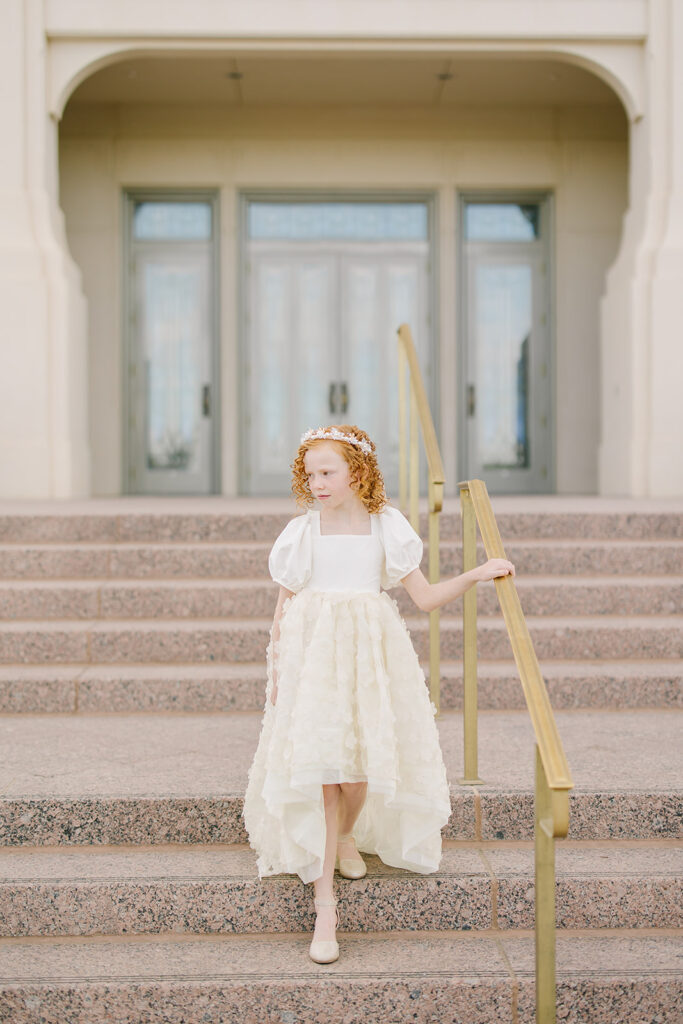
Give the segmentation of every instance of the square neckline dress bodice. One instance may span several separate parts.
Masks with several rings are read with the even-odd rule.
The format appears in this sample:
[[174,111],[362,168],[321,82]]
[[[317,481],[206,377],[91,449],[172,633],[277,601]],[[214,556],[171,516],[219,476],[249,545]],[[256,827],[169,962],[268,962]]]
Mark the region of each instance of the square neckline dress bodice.
[[[386,506],[382,512],[371,514],[370,534],[321,534],[319,510],[311,510],[289,522],[277,539],[268,558],[272,578],[294,592],[283,602],[279,639],[273,643],[272,629],[266,651],[266,694],[260,735],[248,777],[243,814],[251,847],[256,850],[259,876],[294,872],[306,883],[322,876],[326,829],[322,785],[331,783],[368,781],[366,801],[352,830],[359,851],[379,856],[385,864],[427,874],[438,870],[441,857],[441,830],[451,814],[450,793],[432,705],[422,668],[396,601],[386,591],[421,563],[422,541],[399,510]],[[271,704],[274,661],[278,667],[277,703]]]
[[380,594],[381,572],[384,553],[376,515],[370,514],[371,532],[364,534],[322,534],[320,510],[313,510],[311,524],[312,555],[311,574],[307,587],[322,592],[354,591]]

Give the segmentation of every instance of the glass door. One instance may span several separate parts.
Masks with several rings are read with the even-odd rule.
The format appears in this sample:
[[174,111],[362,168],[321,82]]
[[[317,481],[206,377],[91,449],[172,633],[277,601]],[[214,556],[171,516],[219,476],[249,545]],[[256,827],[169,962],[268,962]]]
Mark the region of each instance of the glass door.
[[547,268],[547,201],[515,202],[466,199],[463,205],[463,266],[462,313],[465,394],[461,394],[465,478],[483,478],[490,493],[540,493],[552,490],[551,386],[549,320],[549,290]]
[[[243,489],[250,494],[289,494],[291,474],[290,464],[303,430],[329,423],[357,423],[374,439],[389,495],[398,494],[397,327],[407,321],[413,331],[429,395],[433,381],[430,330],[428,202],[333,202],[248,200],[246,214],[247,236],[244,370],[245,376]],[[423,460],[423,481],[426,492],[426,473]]]
[[339,370],[336,322],[339,316],[336,262],[330,252],[312,251],[303,256],[282,247],[265,247],[251,249],[248,270],[248,349],[245,355],[245,383],[244,434],[246,445],[245,476],[249,494],[287,493],[290,485],[288,468],[298,444],[298,439],[308,425],[319,425],[329,421]]
[[128,321],[127,462],[129,494],[210,494],[215,488],[216,365],[217,361],[215,298],[214,205],[211,199],[193,200],[147,199],[128,195],[128,268],[127,291]]
[[[392,246],[368,254],[361,251],[343,253],[340,257],[341,318],[340,357],[342,382],[347,391],[347,411],[342,421],[356,423],[368,432],[375,442],[388,496],[398,499],[399,418],[398,391],[397,327],[404,322],[411,326],[428,395],[433,378],[428,332],[429,317],[428,302],[427,246],[422,249],[398,251]],[[422,495],[427,493],[427,462],[421,448],[420,457],[420,484]]]

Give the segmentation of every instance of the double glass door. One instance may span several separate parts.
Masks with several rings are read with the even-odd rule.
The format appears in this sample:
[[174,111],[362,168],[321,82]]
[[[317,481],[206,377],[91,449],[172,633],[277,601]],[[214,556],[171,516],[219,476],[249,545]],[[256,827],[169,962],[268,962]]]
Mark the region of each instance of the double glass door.
[[303,431],[331,423],[354,423],[366,430],[375,442],[388,493],[395,496],[398,488],[398,422],[397,327],[404,321],[411,325],[429,395],[432,377],[429,313],[427,203],[253,203],[247,218],[249,232],[246,271],[246,318],[243,488],[249,494],[290,494],[291,463]]

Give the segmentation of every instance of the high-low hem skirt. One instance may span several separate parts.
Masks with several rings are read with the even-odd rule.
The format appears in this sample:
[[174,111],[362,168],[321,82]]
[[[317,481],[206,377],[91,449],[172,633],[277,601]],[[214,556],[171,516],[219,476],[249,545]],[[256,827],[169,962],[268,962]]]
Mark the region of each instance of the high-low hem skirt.
[[[425,874],[437,871],[442,857],[441,832],[451,813],[449,788],[434,717],[436,713],[410,635],[395,601],[384,592],[303,590],[283,602],[279,640],[274,645],[272,634],[266,651],[267,677],[265,704],[259,741],[248,775],[243,816],[251,847],[256,851],[259,876],[295,872],[305,884],[321,877],[327,836],[322,784],[368,781],[366,801],[352,830],[359,851],[379,856],[385,864]],[[279,672],[276,705],[271,702],[274,657]]]

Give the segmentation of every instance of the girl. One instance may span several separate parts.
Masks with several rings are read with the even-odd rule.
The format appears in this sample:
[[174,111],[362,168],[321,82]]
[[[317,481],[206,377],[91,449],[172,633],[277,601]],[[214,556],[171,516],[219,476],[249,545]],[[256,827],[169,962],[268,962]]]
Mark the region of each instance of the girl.
[[280,588],[268,647],[266,697],[260,738],[248,776],[243,815],[251,846],[257,851],[259,876],[293,872],[314,885],[317,916],[309,954],[318,963],[330,963],[340,955],[335,933],[339,918],[333,893],[334,869],[350,880],[365,876],[367,868],[358,850],[377,855],[386,864],[425,874],[438,871],[441,857],[441,830],[451,814],[449,787],[425,677],[396,602],[382,591],[402,583],[419,609],[427,612],[459,597],[478,582],[515,572],[512,562],[496,558],[458,576],[431,585],[420,570],[423,542],[400,511],[387,504],[383,480],[375,457],[375,444],[355,425],[336,425],[305,432],[293,463],[293,494],[308,510],[290,521],[276,539],[269,556],[269,572]]

